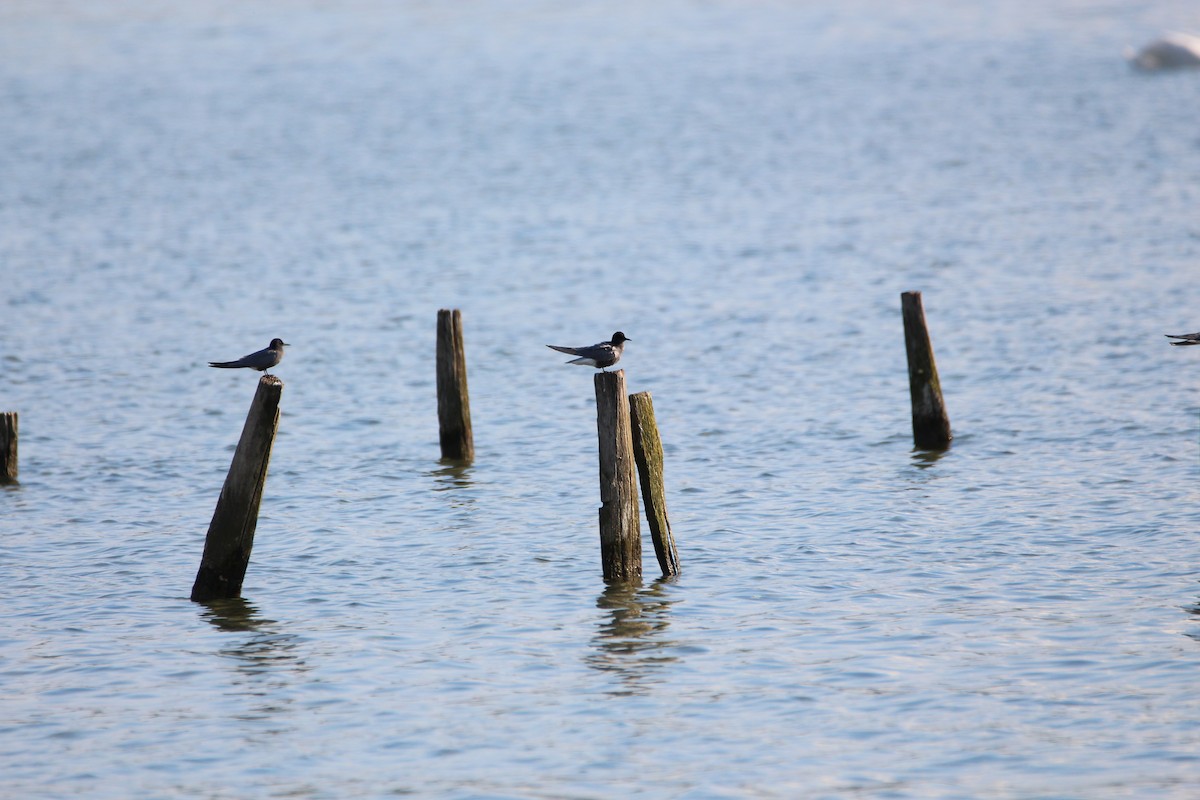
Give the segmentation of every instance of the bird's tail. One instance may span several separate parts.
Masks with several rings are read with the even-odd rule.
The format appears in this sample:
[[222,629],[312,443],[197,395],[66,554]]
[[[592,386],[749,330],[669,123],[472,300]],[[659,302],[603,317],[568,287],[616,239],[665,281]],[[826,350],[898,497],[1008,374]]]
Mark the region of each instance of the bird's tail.
[[237,362],[209,362],[209,366],[215,368],[237,368],[243,366]]
[[1166,337],[1170,339],[1178,339],[1181,341],[1171,341],[1170,344],[1176,346],[1200,345],[1200,338],[1195,337],[1193,334],[1183,335],[1173,335],[1167,334]]

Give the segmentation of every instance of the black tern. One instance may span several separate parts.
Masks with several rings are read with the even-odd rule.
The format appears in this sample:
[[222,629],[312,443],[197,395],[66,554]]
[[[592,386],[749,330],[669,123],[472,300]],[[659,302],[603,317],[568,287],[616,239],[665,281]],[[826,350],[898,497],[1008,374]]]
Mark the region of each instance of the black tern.
[[618,331],[613,334],[611,341],[603,342],[584,347],[570,347],[547,345],[551,349],[580,357],[565,363],[596,367],[604,371],[606,367],[616,364],[622,356],[624,343],[631,340],[626,337],[624,333]]
[[267,348],[245,356],[235,361],[221,362],[209,362],[209,367],[220,368],[248,368],[264,372],[276,365],[282,360],[284,353],[284,347],[289,345],[278,338],[274,338]]
[[1200,332],[1180,335],[1165,335],[1171,339],[1177,339],[1182,341],[1173,341],[1169,343],[1172,345],[1181,346],[1200,345]]

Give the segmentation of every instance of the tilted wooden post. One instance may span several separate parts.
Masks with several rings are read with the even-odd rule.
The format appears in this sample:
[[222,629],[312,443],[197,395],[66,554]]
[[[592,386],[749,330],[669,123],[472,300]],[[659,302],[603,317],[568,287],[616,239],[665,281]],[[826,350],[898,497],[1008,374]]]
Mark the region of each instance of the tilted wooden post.
[[469,406],[465,352],[461,312],[457,309],[440,309],[437,316],[437,339],[436,364],[440,445],[443,459],[470,462],[474,456],[473,438]]
[[602,567],[605,580],[625,580],[641,576],[641,547],[635,470],[629,407],[623,370],[612,372],[597,372],[594,378],[596,396],[599,449],[600,490],[602,505],[599,511]]
[[952,438],[951,429],[942,394],[931,342],[926,324],[920,292],[902,292],[901,301],[909,371],[914,443],[917,448],[935,450],[948,448]]
[[665,497],[663,449],[657,427],[651,393],[640,392],[629,396],[633,448],[641,487],[641,493],[657,558],[664,577],[670,577],[679,574],[678,556],[668,516]]
[[277,376],[263,375],[260,380],[208,530],[202,560],[191,593],[191,599],[198,602],[239,596],[251,552],[260,504],[274,438],[278,425],[280,400],[283,384]]
[[18,412],[2,412],[0,416],[0,484],[17,484],[18,472]]

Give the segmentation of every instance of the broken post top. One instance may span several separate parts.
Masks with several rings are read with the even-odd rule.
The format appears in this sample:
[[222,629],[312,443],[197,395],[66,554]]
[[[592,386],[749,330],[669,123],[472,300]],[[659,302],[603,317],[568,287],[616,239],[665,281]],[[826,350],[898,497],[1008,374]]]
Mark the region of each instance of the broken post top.
[[[615,395],[619,394],[623,398],[627,396],[626,382],[624,372],[621,368],[613,371],[598,371],[594,373],[593,378],[594,389],[598,398],[604,393]],[[622,398],[622,403],[628,402]]]

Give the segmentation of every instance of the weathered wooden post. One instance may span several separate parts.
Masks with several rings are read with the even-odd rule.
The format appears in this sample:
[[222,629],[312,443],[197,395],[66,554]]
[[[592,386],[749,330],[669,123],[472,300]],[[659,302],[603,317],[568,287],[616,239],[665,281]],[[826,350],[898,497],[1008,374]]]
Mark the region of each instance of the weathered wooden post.
[[278,426],[279,405],[283,384],[275,375],[263,375],[260,380],[208,530],[201,564],[191,592],[191,600],[200,602],[239,596],[250,556],[274,437]]
[[914,443],[917,448],[935,450],[948,448],[952,438],[951,428],[943,399],[931,342],[926,324],[920,292],[902,292],[901,301],[909,371]]
[[594,375],[597,411],[601,506],[599,513],[602,567],[605,580],[626,580],[641,576],[641,545],[630,415],[623,369],[612,373],[600,372]]
[[437,318],[437,338],[436,361],[439,427],[442,459],[469,462],[474,458],[473,438],[469,406],[465,352],[461,312],[457,309],[440,309]]
[[657,427],[651,394],[647,392],[640,392],[629,396],[633,449],[641,487],[641,492],[656,554],[663,575],[669,577],[679,574],[678,556],[668,516],[665,497],[663,449]]
[[0,484],[17,484],[18,472],[18,412],[2,412],[0,416]]

